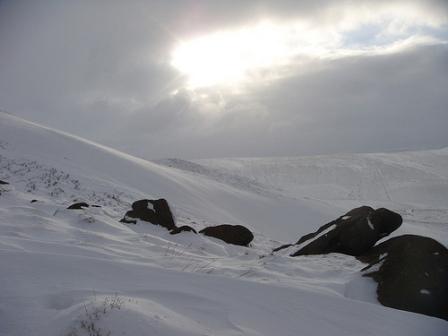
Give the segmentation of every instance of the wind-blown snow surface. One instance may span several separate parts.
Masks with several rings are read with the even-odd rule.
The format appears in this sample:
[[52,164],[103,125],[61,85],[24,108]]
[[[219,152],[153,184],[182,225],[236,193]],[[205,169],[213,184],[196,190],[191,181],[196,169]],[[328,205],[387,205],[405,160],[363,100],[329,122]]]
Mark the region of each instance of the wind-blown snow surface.
[[[377,155],[361,157],[357,156],[278,159],[217,160],[194,162],[168,159],[161,164],[148,162],[87,141],[0,113],[0,178],[11,183],[0,187],[0,335],[89,335],[89,331],[96,330],[102,335],[215,335],[445,335],[448,331],[448,323],[443,320],[387,308],[375,303],[373,283],[358,276],[363,264],[351,257],[338,254],[293,258],[285,254],[270,254],[271,249],[283,242],[292,242],[353,207],[364,203],[385,205],[405,215],[405,223],[398,233],[410,232],[435,236],[443,243],[447,244],[447,151]],[[171,236],[165,229],[147,224],[125,225],[118,222],[134,200],[162,196],[171,203],[179,225],[187,224],[199,229],[209,225],[228,223],[245,225],[255,232],[255,239],[251,247],[232,246],[208,237],[187,233]],[[85,201],[102,207],[75,211],[66,209],[73,201]],[[402,168],[396,171],[385,169],[378,162]],[[344,171],[345,167],[357,171],[357,175]],[[341,170],[332,169],[338,159]]]

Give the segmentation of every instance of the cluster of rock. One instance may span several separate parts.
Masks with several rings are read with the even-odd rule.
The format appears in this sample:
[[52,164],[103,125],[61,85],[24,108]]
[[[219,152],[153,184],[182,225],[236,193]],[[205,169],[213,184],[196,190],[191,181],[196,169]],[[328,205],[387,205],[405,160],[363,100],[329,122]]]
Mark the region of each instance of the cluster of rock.
[[169,230],[175,229],[176,227],[173,215],[167,201],[164,199],[152,200],[144,199],[136,201],[132,205],[132,210],[127,211],[123,219],[121,219],[121,222],[131,224],[136,224],[138,219],[143,221],[162,226]]
[[274,252],[297,245],[299,249],[290,255],[295,256],[335,253],[340,253],[355,256],[358,260],[370,264],[362,270],[364,276],[374,279],[377,283],[377,297],[379,302],[386,306],[394,308],[442,318],[448,320],[448,249],[433,239],[414,235],[405,235],[392,238],[375,246],[378,240],[388,235],[401,226],[402,219],[399,214],[383,208],[375,210],[367,205],[352,210],[335,220],[319,228],[316,232],[308,234],[302,237],[294,244],[284,245],[274,250]]
[[[399,214],[384,208],[374,209],[367,205],[354,209],[333,221],[324,225],[314,232],[303,236],[296,243],[280,246],[274,252],[287,248],[297,247],[291,257],[332,253],[340,253],[350,255],[368,264],[362,271],[364,276],[372,278],[377,284],[377,297],[379,302],[389,307],[434,316],[448,320],[448,249],[433,239],[414,235],[405,235],[392,238],[376,245],[378,241],[390,234],[401,226],[402,218]],[[173,235],[185,232],[198,233],[194,228],[186,225],[178,227],[168,202],[164,199],[142,199],[133,203],[131,210],[127,211],[121,222],[134,225],[139,220],[164,227]],[[207,236],[216,238],[230,244],[245,246],[249,246],[254,237],[251,231],[240,225],[223,224],[204,228],[198,232]],[[67,209],[83,209],[93,205],[82,202],[71,204]]]
[[[174,217],[168,203],[165,199],[152,200],[146,199],[136,201],[132,205],[132,210],[127,211],[123,219],[119,220],[123,223],[130,224],[136,224],[138,219],[140,220],[151,223],[155,225],[159,225],[169,230],[171,234],[178,234],[182,232],[187,232],[198,233],[195,229],[187,225],[177,227],[175,221]],[[199,233],[222,240],[227,243],[237,245],[248,246],[254,237],[251,231],[245,227],[240,225],[234,225],[224,224],[222,225],[208,227],[198,232]]]

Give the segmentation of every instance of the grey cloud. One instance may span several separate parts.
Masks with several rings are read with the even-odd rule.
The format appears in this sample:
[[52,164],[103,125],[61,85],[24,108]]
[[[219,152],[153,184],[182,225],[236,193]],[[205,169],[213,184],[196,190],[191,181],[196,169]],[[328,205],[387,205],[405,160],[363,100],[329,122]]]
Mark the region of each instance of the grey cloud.
[[[350,58],[329,63],[317,61],[307,73],[298,74],[269,87],[264,87],[244,97],[230,97],[218,116],[214,116],[213,132],[209,132],[207,117],[198,118],[194,102],[184,103],[189,111],[183,119],[178,115],[173,119],[180,120],[168,133],[159,132],[155,134],[137,133],[133,141],[147,144],[146,150],[138,149],[137,155],[158,157],[169,156],[192,157],[289,155],[340,152],[378,151],[438,147],[448,144],[448,135],[446,131],[448,120],[446,109],[448,105],[448,46],[433,46],[416,48],[401,54]],[[152,147],[153,140],[158,146],[165,144],[160,148]],[[172,106],[174,110],[179,111],[179,106]]]
[[[397,55],[365,56],[310,63],[305,72],[290,70],[288,77],[253,87],[241,94],[213,91],[206,100],[186,91],[172,92],[182,86],[184,79],[169,64],[170,51],[177,40],[196,34],[250,22],[266,16],[280,19],[306,17],[324,21],[339,16],[336,6],[350,6],[361,1],[300,1],[107,1],[0,1],[0,107],[27,118],[58,128],[146,157],[180,156],[185,157],[291,155],[348,151],[369,151],[442,146],[448,145],[447,124],[448,51],[446,46],[420,47]],[[438,15],[447,15],[448,5],[445,1],[415,1]],[[389,1],[375,1],[384,4]]]

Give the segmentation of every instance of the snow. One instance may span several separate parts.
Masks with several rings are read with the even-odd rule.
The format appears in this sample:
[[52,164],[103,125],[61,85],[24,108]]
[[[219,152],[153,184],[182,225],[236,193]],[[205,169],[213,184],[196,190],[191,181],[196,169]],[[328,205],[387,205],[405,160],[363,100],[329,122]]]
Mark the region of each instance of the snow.
[[[366,266],[350,256],[335,254],[290,258],[286,252],[271,254],[272,249],[286,242],[293,242],[355,206],[366,203],[395,209],[404,215],[405,222],[396,234],[413,233],[433,236],[444,244],[448,243],[446,191],[448,153],[443,151],[389,154],[341,156],[339,160],[340,169],[333,170],[334,156],[279,159],[276,165],[272,159],[242,159],[208,160],[196,162],[170,160],[170,165],[145,161],[85,140],[0,113],[0,178],[11,183],[0,187],[0,336],[45,335],[89,335],[83,327],[89,321],[105,335],[216,335],[385,335],[446,335],[448,323],[439,319],[384,307],[375,300],[375,285],[371,279],[360,276],[360,270]],[[206,226],[225,223],[246,225],[254,232],[255,238],[250,248],[225,244],[218,240],[186,232],[173,236],[164,228],[143,223],[125,225],[118,222],[136,199],[163,198],[168,200],[179,225],[189,225],[199,230]],[[377,187],[381,177],[358,184],[348,179],[353,167],[360,168],[354,179],[359,182],[365,168],[368,179],[373,167],[383,170],[382,194]],[[76,210],[65,209],[76,200],[102,206]],[[386,162],[399,166],[398,171],[385,169]],[[413,192],[404,200],[402,187]],[[369,158],[371,165],[363,166],[364,156]],[[438,193],[430,194],[433,185],[438,185]]]
[[392,235],[411,233],[432,237],[446,245],[448,241],[448,170],[448,148],[439,150],[431,150],[411,152],[327,155],[316,156],[263,158],[239,158],[194,160],[195,164],[201,165],[208,169],[219,170],[226,174],[248,179],[267,189],[275,191],[283,196],[298,200],[311,200],[325,206],[338,208],[332,219],[357,206],[369,205],[375,208],[385,207],[402,214],[405,224]]
[[351,206],[354,202],[365,201],[387,204],[401,203],[429,207],[429,209],[447,209],[448,201],[445,196],[448,191],[448,154],[444,151],[431,151],[409,152],[377,154],[346,154],[305,157],[253,158],[219,159],[196,160],[195,163],[200,164],[209,169],[221,170],[227,173],[247,178],[272,189],[279,190],[284,194],[297,198],[305,197]]
[[375,230],[375,229],[369,218],[367,218],[367,223],[369,227],[371,230]]

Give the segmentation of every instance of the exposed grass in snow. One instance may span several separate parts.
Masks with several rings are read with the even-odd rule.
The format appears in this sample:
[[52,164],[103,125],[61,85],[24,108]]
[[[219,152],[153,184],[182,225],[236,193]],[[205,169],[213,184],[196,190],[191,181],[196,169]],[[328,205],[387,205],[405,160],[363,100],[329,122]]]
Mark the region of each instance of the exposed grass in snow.
[[112,336],[112,331],[104,327],[100,326],[105,318],[114,310],[121,310],[126,302],[117,294],[113,296],[107,296],[102,299],[101,302],[97,302],[96,295],[93,301],[83,304],[84,312],[79,317],[74,326],[65,336]]

